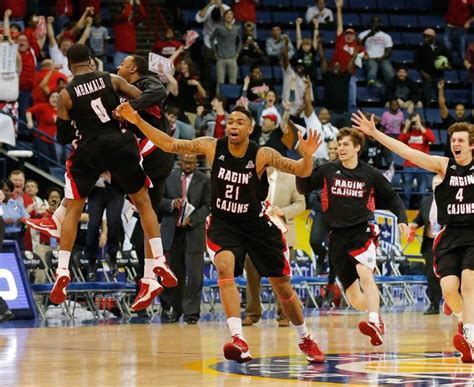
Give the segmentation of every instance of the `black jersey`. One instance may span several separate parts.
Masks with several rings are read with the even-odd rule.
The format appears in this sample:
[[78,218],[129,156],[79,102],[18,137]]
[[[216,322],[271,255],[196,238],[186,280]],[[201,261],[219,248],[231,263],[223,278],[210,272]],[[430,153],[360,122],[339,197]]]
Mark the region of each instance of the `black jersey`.
[[435,198],[438,210],[438,223],[442,225],[453,226],[470,226],[474,225],[474,160],[468,166],[460,166],[452,159],[450,158],[444,179],[442,183],[435,188]]
[[216,217],[221,218],[229,222],[245,222],[259,217],[262,213],[264,206],[264,202],[268,193],[268,179],[265,171],[259,180],[256,168],[256,158],[259,147],[256,143],[250,141],[245,155],[241,158],[237,158],[232,155],[228,148],[228,137],[223,137],[217,141],[215,155],[211,173],[212,199],[211,214]]
[[71,120],[75,121],[76,127],[80,136],[85,137],[97,135],[107,130],[120,130],[118,121],[113,118],[113,111],[120,103],[119,98],[113,87],[110,73],[97,71],[74,76],[73,80],[65,87],[72,99],[72,107],[70,111]]
[[376,200],[378,208],[389,208],[398,218],[398,222],[407,223],[406,211],[403,203],[386,178],[377,170],[361,160],[354,169],[346,169],[339,160],[324,164],[314,169],[312,175],[306,178],[296,178],[297,187],[300,193],[307,194],[316,189],[321,189],[321,207],[331,228],[349,227],[365,223],[373,219],[373,213],[376,207]]

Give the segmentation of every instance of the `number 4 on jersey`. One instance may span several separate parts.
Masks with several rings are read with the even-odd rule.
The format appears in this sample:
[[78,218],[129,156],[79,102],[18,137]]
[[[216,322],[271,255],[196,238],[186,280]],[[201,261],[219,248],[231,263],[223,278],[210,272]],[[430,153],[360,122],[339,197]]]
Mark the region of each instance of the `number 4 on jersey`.
[[92,108],[102,123],[105,123],[110,121],[111,120],[105,108],[102,103],[100,96],[99,98],[95,99],[90,102]]
[[459,188],[458,192],[457,192],[455,197],[458,201],[462,202],[463,200],[463,188]]

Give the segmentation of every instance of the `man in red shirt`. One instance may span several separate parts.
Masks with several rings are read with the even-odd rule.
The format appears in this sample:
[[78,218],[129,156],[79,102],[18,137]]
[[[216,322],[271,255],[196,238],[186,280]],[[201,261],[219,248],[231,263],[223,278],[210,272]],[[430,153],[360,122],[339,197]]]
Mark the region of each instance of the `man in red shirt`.
[[[431,129],[425,128],[418,113],[413,113],[405,123],[405,126],[398,139],[412,148],[420,151],[429,154],[430,143],[431,144],[435,142],[435,136]],[[404,161],[404,170],[403,185],[404,193],[403,197],[406,207],[409,208],[410,200],[410,193],[413,189],[413,182],[415,178],[417,182],[417,191],[421,195],[425,193],[428,186],[431,185],[431,179],[426,172],[419,168],[414,164],[407,160]]]
[[[356,31],[352,28],[343,29],[343,18],[342,14],[343,0],[336,0],[337,16],[337,34],[335,48],[333,55],[332,64],[339,63],[341,72],[345,72],[354,55],[354,51],[364,52],[364,47],[360,46],[356,38]],[[355,66],[350,80],[349,89],[349,109],[353,109],[356,108],[357,86],[357,79],[355,75],[356,70]]]
[[449,51],[456,51],[460,62],[462,62],[466,47],[466,35],[471,23],[474,19],[472,15],[474,0],[449,0],[447,12],[445,16],[446,26],[444,34],[444,43]]
[[[20,34],[16,40],[18,47],[18,51],[21,57],[22,65],[21,71],[19,77],[19,96],[18,101],[19,117],[24,123],[26,120],[26,111],[32,104],[32,100],[31,93],[33,89],[34,80],[36,73],[36,63],[37,65],[36,56],[34,50],[30,47],[28,39],[24,34]],[[22,131],[26,130],[26,126],[20,123],[19,127],[21,132]]]
[[136,26],[144,20],[147,15],[143,6],[140,2],[140,0],[135,0],[135,1],[138,6],[138,15],[134,15],[134,11],[133,6],[134,0],[129,0],[124,7],[121,13],[114,21],[113,28],[115,40],[114,66],[118,67],[127,56],[136,52]]
[[[165,32],[165,36],[163,40],[158,39],[155,43],[152,51],[160,55],[168,58],[172,56],[183,44],[183,43],[176,39],[172,28],[168,28]],[[179,61],[182,55],[177,55],[179,56],[174,60],[175,66]]]

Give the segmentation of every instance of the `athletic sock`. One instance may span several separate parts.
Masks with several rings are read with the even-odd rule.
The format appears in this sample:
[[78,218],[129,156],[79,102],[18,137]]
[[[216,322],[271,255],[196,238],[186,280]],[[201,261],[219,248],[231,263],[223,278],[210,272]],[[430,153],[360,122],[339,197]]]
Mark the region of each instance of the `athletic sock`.
[[164,256],[163,248],[162,243],[161,237],[155,237],[157,238],[153,238],[149,239],[149,243],[153,254],[153,257],[156,258]]
[[459,320],[457,321],[462,321],[462,312],[458,313],[453,312],[453,315]]
[[243,335],[242,322],[241,318],[233,317],[231,317],[227,319],[227,323],[232,336],[237,336],[243,339]]
[[304,339],[309,336],[309,335],[305,322],[302,323],[304,324],[298,325],[294,325],[295,328],[297,332],[300,343]]
[[474,324],[465,324],[463,325],[464,335],[468,341],[469,340],[474,346]]
[[63,270],[68,270],[71,252],[70,251],[60,250],[58,256],[58,269]]
[[153,279],[157,278],[156,277],[153,271],[155,264],[155,259],[151,258],[145,258],[144,273],[144,278]]
[[57,208],[53,214],[53,216],[57,221],[58,223],[62,224],[64,220],[66,213],[66,208],[63,204],[63,202],[61,202],[60,206]]
[[380,319],[379,313],[375,312],[370,312],[369,315],[369,322],[370,322],[377,325],[378,326]]

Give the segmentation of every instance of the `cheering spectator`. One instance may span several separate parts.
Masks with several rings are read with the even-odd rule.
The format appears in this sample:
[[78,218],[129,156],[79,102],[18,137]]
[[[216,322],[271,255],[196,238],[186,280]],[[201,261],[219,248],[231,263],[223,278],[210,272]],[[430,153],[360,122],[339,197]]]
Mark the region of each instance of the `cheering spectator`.
[[34,51],[37,58],[40,54],[41,49],[43,46],[45,41],[45,37],[39,33],[35,33],[39,30],[40,22],[40,17],[33,13],[25,17],[25,28],[23,33],[28,39],[29,45]]
[[320,24],[331,23],[335,20],[334,19],[333,12],[328,8],[326,8],[326,0],[315,0],[315,6],[308,7],[305,16],[306,21],[309,25],[315,18]]
[[[267,80],[263,79],[263,75],[260,66],[254,66],[250,68],[249,81],[247,88],[248,88],[247,93],[247,99],[251,102],[255,102],[260,99],[264,99],[266,94],[271,87],[271,83]],[[244,87],[245,85],[245,77],[244,79]]]
[[[264,94],[264,98],[253,102],[249,100],[248,106],[249,110],[253,113],[256,121],[260,126],[262,123],[263,115],[272,114],[276,116],[277,120],[276,124],[280,125],[281,120],[281,116],[279,111],[276,106],[277,98],[276,94],[273,90],[269,90]],[[250,82],[250,77],[246,76],[244,79],[244,83],[242,91],[242,97],[247,97],[247,92],[249,88]]]
[[368,86],[372,86],[376,85],[377,74],[380,68],[385,82],[386,84],[394,75],[394,71],[389,58],[391,56],[393,44],[392,39],[388,34],[380,30],[380,18],[374,15],[371,19],[371,29],[360,33],[359,38],[366,51],[365,62],[368,84]]
[[441,43],[436,40],[436,32],[430,28],[426,28],[423,33],[423,44],[418,49],[415,56],[415,61],[418,71],[420,72],[423,83],[423,103],[426,109],[431,105],[432,91],[433,87],[436,87],[436,82],[443,78],[444,72],[445,69],[449,68],[449,62],[445,63],[442,68],[435,68],[435,62],[436,58],[443,57],[450,58],[449,53],[446,47]]
[[142,22],[145,19],[146,15],[145,9],[139,0],[135,0],[136,4],[138,7],[138,15],[133,7],[134,0],[129,0],[123,8],[121,13],[115,19],[113,25],[115,47],[114,60],[114,67],[118,67],[127,56],[136,52],[136,26]]
[[199,133],[205,136],[220,138],[225,136],[225,128],[228,116],[228,114],[225,109],[227,104],[227,99],[223,96],[216,96],[211,102],[211,112],[205,113],[204,109],[201,105],[197,110],[197,116],[195,126]]
[[[38,125],[38,131],[47,135],[43,136],[34,131],[34,137],[35,147],[39,155],[46,156],[53,161],[57,161],[57,157],[55,147],[53,140],[56,136],[57,129],[56,124],[57,110],[58,92],[54,91],[49,96],[48,103],[39,103],[28,109],[26,114],[27,122],[27,126],[30,130],[34,127],[33,122],[33,115],[35,115]],[[50,165],[49,160],[40,157],[38,167],[43,170],[47,170]]]
[[23,171],[19,170],[12,170],[9,175],[9,179],[13,184],[14,186],[12,194],[13,199],[17,200],[27,211],[27,212],[31,212],[33,208],[32,203],[33,203],[30,197],[24,192],[25,184],[25,175]]
[[471,102],[474,102],[474,66],[473,68],[474,60],[474,42],[471,42],[467,48],[464,60],[464,64],[465,68],[469,71],[470,75],[471,89]]
[[67,80],[66,76],[62,72],[58,71],[63,65],[55,65],[51,59],[44,59],[40,65],[40,71],[37,72],[33,81],[33,89],[31,94],[33,103],[33,105],[42,102],[48,102],[49,94],[54,91],[58,91],[60,84],[66,84]]
[[[405,143],[410,147],[419,151],[429,154],[430,143],[431,144],[435,143],[435,136],[431,129],[425,127],[422,122],[420,114],[413,113],[405,123],[405,127],[399,137],[400,141]],[[410,193],[413,192],[413,183],[416,178],[417,184],[417,192],[423,195],[430,184],[429,178],[426,172],[419,168],[409,161],[405,159],[404,166],[403,188],[405,194],[403,195],[406,207],[409,208],[410,202]]]
[[397,99],[400,108],[407,110],[408,114],[413,113],[415,106],[420,109],[423,106],[420,100],[421,95],[420,90],[414,81],[408,76],[408,72],[406,67],[402,65],[398,68],[396,75],[388,83],[386,89],[387,101]]
[[[278,124],[278,119],[279,117],[275,114],[269,113],[262,116],[261,121],[262,121],[259,126],[261,130],[258,132],[258,137],[254,137],[254,139],[259,145],[269,147],[274,149],[284,156],[286,155],[286,148],[282,142],[283,132],[281,128]],[[290,107],[288,105],[288,110]]]
[[[28,39],[23,33],[15,40],[18,45],[18,50],[21,57],[21,70],[19,78],[19,96],[18,100],[19,106],[19,117],[22,121],[26,121],[26,111],[32,104],[32,93],[36,71],[36,63],[37,65],[36,56],[34,50],[30,47]],[[19,124],[21,129],[26,129],[23,124]]]
[[286,34],[282,34],[281,26],[273,26],[271,30],[271,35],[266,41],[266,53],[270,60],[271,64],[279,64],[282,57],[283,50],[286,45],[288,45],[288,51],[287,55],[290,60],[294,55],[295,51],[290,39]]
[[[153,52],[165,57],[169,58],[175,54],[179,48],[183,46],[183,43],[175,38],[174,32],[172,28],[167,28],[165,31],[164,39],[156,41],[153,48]],[[179,55],[174,59],[175,65],[179,60]]]
[[217,88],[217,95],[220,91],[219,86],[225,82],[227,73],[230,84],[237,84],[237,75],[238,69],[237,64],[237,60],[242,46],[242,42],[240,36],[240,28],[235,23],[233,11],[229,9],[224,12],[223,18],[223,22],[217,26],[211,36],[211,40],[216,56],[217,63],[216,66]]
[[466,35],[471,23],[474,19],[472,15],[473,9],[473,4],[472,0],[448,0],[448,8],[445,16],[446,26],[444,33],[444,43],[449,52],[456,52],[458,56],[459,62],[462,62],[466,47]]
[[24,218],[29,218],[29,215],[21,203],[12,197],[14,188],[13,183],[9,180],[5,179],[0,182],[0,188],[3,192],[4,198],[2,205],[3,211],[3,219],[5,223],[5,239],[9,239],[17,241],[21,251],[23,251],[23,232],[24,228],[22,222]]
[[93,18],[93,23],[90,29],[89,45],[91,49],[92,54],[97,57],[103,62],[106,63],[106,42],[109,38],[108,29],[102,25],[102,20],[100,14],[95,14]]
[[384,112],[382,115],[380,123],[383,129],[384,133],[392,137],[397,138],[400,136],[401,129],[404,124],[404,115],[400,108],[399,104],[397,99],[391,99],[388,103],[389,110]]
[[310,78],[313,82],[316,78],[316,52],[318,48],[319,24],[316,18],[313,21],[314,28],[313,31],[313,39],[306,38],[302,38],[301,31],[301,25],[303,22],[303,18],[298,18],[296,21],[296,47],[297,49],[295,57],[297,59],[301,59],[305,67],[305,72]]
[[254,25],[251,23],[246,23],[244,26],[244,33],[242,43],[242,49],[240,53],[239,60],[240,64],[252,66],[257,65],[264,65],[268,63],[268,59],[263,52],[254,37]]
[[459,103],[455,105],[454,111],[454,115],[451,114],[446,104],[445,93],[445,84],[444,80],[438,81],[438,99],[440,115],[443,123],[443,127],[447,128],[453,124],[459,122],[464,122],[473,123],[473,117],[467,114],[466,113],[466,109],[464,105]]

